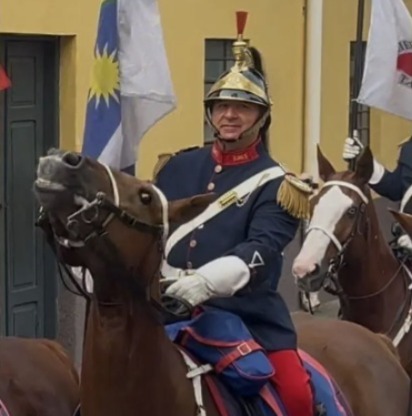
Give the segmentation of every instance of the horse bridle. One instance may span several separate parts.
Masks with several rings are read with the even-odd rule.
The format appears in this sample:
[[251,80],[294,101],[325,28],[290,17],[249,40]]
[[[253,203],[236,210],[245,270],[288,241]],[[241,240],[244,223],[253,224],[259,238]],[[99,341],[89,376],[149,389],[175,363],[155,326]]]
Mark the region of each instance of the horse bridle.
[[[142,232],[151,234],[160,239],[168,232],[167,210],[162,199],[162,210],[166,212],[166,220],[163,214],[163,225],[156,225],[143,222],[120,207],[120,199],[118,186],[115,178],[110,168],[106,165],[102,164],[106,171],[110,180],[113,193],[113,202],[102,192],[97,192],[93,201],[89,202],[81,197],[74,197],[84,205],[67,218],[67,222],[65,227],[70,234],[75,235],[75,239],[65,239],[56,235],[58,243],[68,248],[79,248],[85,246],[90,239],[100,236],[106,233],[107,227],[114,218],[117,218],[127,226]],[[81,221],[85,224],[97,227],[80,240],[79,231]],[[98,221],[100,217],[100,209],[110,212],[100,225]],[[158,195],[163,195],[154,185],[153,188]]]
[[[350,235],[345,242],[341,244],[335,235],[322,227],[314,225],[308,228],[306,234],[313,230],[318,230],[325,234],[335,246],[338,252],[336,256],[331,259],[324,280],[328,281],[324,286],[325,291],[337,296],[342,300],[360,300],[369,299],[382,293],[393,283],[404,267],[402,264],[395,272],[393,276],[379,289],[372,293],[366,295],[354,296],[350,296],[346,295],[339,282],[338,277],[338,273],[343,264],[343,256],[346,249],[352,240],[359,231],[360,220],[366,211],[366,206],[370,201],[361,190],[356,185],[343,181],[334,180],[325,183],[323,186],[338,186],[345,187],[354,191],[359,195],[362,201],[358,207],[357,218],[355,218]],[[388,331],[385,331],[386,335],[392,333],[402,316],[408,304],[408,296],[406,296],[403,302],[400,304],[394,319]],[[394,339],[398,337],[399,333]]]
[[[147,223],[130,214],[120,207],[120,198],[118,186],[112,171],[107,165],[101,163],[108,175],[112,189],[113,195],[113,202],[102,192],[97,192],[93,201],[89,202],[83,197],[75,196],[76,200],[83,205],[79,210],[68,216],[65,228],[74,238],[64,238],[57,235],[53,228],[54,239],[56,243],[66,248],[72,248],[76,249],[85,247],[88,242],[95,238],[107,235],[107,227],[114,218],[118,219],[126,225],[140,232],[147,233],[155,236],[158,244],[158,249],[163,260],[165,242],[168,235],[169,228],[168,213],[168,203],[166,197],[155,185],[151,184],[152,189],[156,192],[160,200],[162,208],[162,225],[157,225]],[[169,295],[162,295],[162,299],[161,304],[150,296],[150,283],[146,288],[138,287],[137,292],[143,293],[146,300],[159,312],[166,312],[173,315],[171,311],[174,306],[173,303],[179,303],[188,311],[192,309],[191,305],[182,299]],[[72,272],[64,265],[66,271],[80,293],[76,293],[86,298],[90,298],[86,291],[78,285]],[[80,226],[82,222],[87,225],[96,227],[81,239],[79,234]],[[41,206],[38,222],[39,223],[47,217],[47,214]],[[101,210],[109,211],[106,217],[100,224]],[[177,319],[181,316],[178,314],[174,314]],[[110,302],[109,306],[118,305]],[[153,272],[153,279],[157,273]],[[156,266],[156,270],[161,268]],[[64,285],[70,290],[66,284]]]
[[337,250],[337,254],[330,259],[326,277],[333,282],[335,289],[329,286],[325,288],[329,292],[334,295],[341,295],[343,291],[337,279],[337,273],[343,265],[343,259],[345,251],[355,236],[362,233],[360,229],[361,220],[365,213],[367,204],[369,203],[369,199],[360,188],[355,185],[348,182],[336,180],[332,180],[325,183],[322,188],[333,186],[337,186],[349,189],[355,192],[361,198],[361,203],[356,208],[356,215],[349,235],[342,244],[335,235],[324,227],[317,225],[310,226],[306,231],[307,236],[311,231],[316,230],[320,231],[329,238]]

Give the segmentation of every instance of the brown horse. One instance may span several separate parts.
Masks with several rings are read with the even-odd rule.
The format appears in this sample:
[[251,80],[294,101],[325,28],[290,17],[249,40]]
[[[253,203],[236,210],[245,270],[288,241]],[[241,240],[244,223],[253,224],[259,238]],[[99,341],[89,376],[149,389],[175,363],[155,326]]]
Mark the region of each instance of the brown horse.
[[[48,156],[40,159],[35,187],[35,192],[46,214],[44,218],[46,232],[52,231],[59,246],[58,254],[64,262],[89,268],[94,280],[94,287],[83,356],[81,405],[83,416],[131,416],[137,413],[142,416],[193,416],[202,414],[192,381],[187,378],[188,367],[179,351],[169,339],[159,319],[159,270],[169,222],[184,222],[199,214],[215,198],[208,194],[170,202],[151,184],[110,169],[103,165],[74,153],[65,153],[53,150]],[[370,416],[405,415],[408,407],[408,379],[397,358],[383,338],[356,324],[336,320],[317,322],[310,316],[296,315],[300,345],[326,366],[346,395],[355,415]],[[219,414],[206,388],[201,391],[207,416],[215,416]],[[51,228],[46,228],[49,220]]]
[[2,337],[0,341],[0,398],[3,403],[0,407],[0,415],[21,416],[32,416],[36,415],[49,416],[73,416],[80,401],[79,377],[72,362],[62,347],[54,341],[43,339],[29,339],[13,337]]
[[292,273],[298,278],[314,278],[318,276],[326,278],[327,284],[332,284],[340,301],[342,318],[359,324],[377,333],[383,333],[390,337],[398,348],[404,368],[412,375],[412,333],[408,332],[412,313],[412,297],[409,288],[411,281],[411,274],[396,257],[384,237],[379,225],[377,214],[371,197],[368,182],[373,170],[373,159],[370,151],[367,147],[357,162],[355,171],[337,172],[318,148],[319,175],[325,183],[311,200],[311,219],[303,245],[293,264]]

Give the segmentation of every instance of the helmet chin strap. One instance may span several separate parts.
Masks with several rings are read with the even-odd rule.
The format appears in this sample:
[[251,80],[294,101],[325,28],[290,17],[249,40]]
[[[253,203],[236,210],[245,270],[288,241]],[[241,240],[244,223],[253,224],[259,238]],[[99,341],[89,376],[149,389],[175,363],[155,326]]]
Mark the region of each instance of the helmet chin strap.
[[259,133],[260,130],[263,126],[269,114],[269,112],[265,112],[262,116],[262,117],[257,120],[256,123],[246,130],[239,135],[238,138],[229,139],[225,139],[220,136],[219,133],[218,129],[210,122],[211,125],[215,132],[214,137],[222,143],[232,143],[239,142],[247,138],[256,133]]

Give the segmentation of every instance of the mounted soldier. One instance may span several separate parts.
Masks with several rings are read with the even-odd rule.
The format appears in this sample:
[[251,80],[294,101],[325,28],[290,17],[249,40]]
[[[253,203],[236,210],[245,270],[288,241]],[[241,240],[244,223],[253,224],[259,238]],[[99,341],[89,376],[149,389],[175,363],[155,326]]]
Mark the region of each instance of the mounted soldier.
[[277,290],[282,269],[283,251],[294,237],[301,218],[306,218],[308,211],[308,196],[312,189],[291,174],[287,174],[281,166],[270,157],[268,150],[268,131],[270,124],[271,102],[258,51],[249,47],[242,37],[246,16],[241,11],[238,15],[238,39],[233,43],[234,66],[220,76],[207,94],[204,101],[206,117],[214,132],[215,142],[209,146],[181,151],[174,155],[162,155],[155,170],[155,183],[169,200],[176,200],[209,191],[216,193],[219,203],[198,216],[195,220],[171,230],[167,243],[162,274],[170,284],[165,292],[183,299],[194,307],[203,305],[231,312],[241,317],[256,341],[267,351],[275,372],[271,380],[281,396],[290,416],[314,415],[314,409],[310,378],[303,366],[298,354],[296,333],[287,306]]
[[[374,158],[374,169],[369,184],[373,190],[382,196],[396,202],[400,202],[400,211],[412,215],[412,135],[399,144],[400,152],[396,167],[394,171],[389,171]],[[344,143],[342,156],[345,161],[349,161],[355,158],[361,153],[363,146],[355,132],[353,139],[352,137],[347,138]],[[397,242],[399,248],[404,249],[411,255],[412,253],[412,242],[410,238],[399,230],[399,227],[394,227],[394,234],[398,237]]]

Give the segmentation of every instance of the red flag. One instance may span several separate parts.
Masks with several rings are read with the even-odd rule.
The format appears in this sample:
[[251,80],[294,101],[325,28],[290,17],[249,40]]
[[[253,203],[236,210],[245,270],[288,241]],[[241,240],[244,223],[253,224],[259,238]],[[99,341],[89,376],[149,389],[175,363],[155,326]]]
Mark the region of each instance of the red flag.
[[0,91],[8,88],[11,86],[11,82],[4,69],[0,64]]

